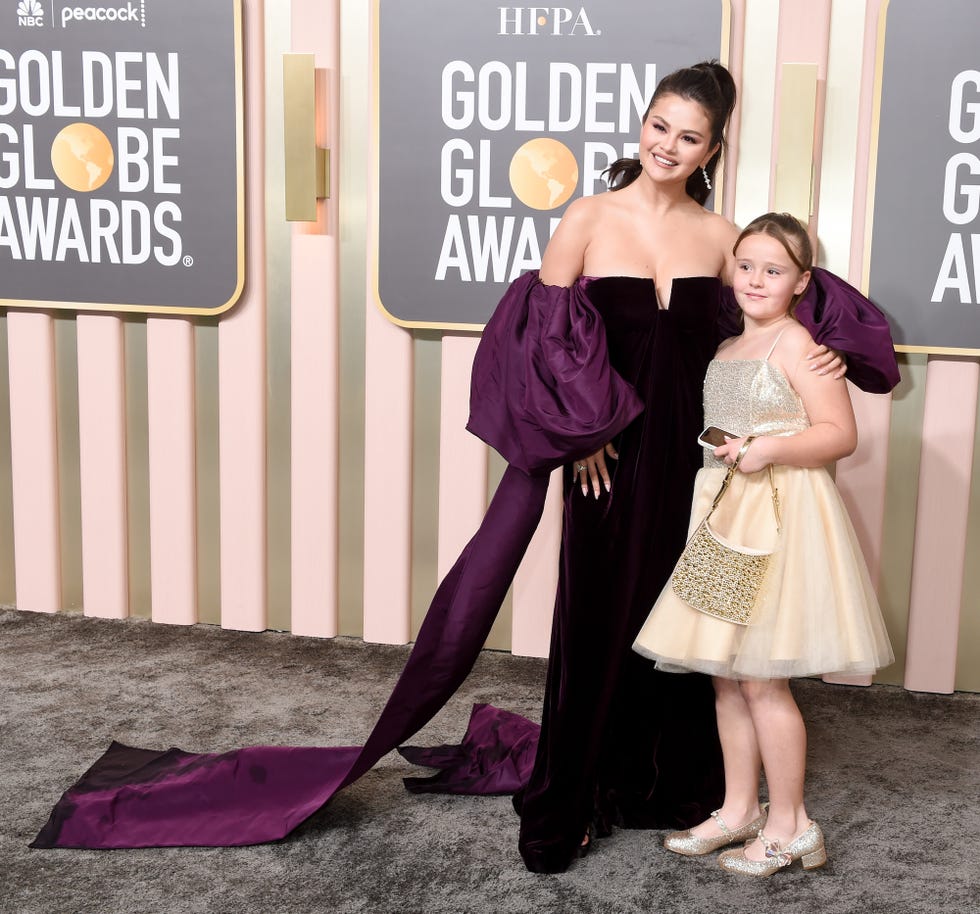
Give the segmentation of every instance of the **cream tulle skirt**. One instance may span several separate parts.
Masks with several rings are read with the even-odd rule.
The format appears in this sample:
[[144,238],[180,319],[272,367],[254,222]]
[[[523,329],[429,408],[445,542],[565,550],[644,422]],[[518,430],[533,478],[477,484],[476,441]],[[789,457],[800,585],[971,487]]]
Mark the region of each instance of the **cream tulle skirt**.
[[[781,503],[782,531],[776,536],[767,471],[751,474],[738,473],[711,520],[712,528],[733,542],[759,549],[775,549],[749,625],[730,623],[695,610],[676,595],[668,582],[632,647],[666,671],[699,671],[727,678],[754,679],[786,678],[829,673],[867,674],[892,662],[894,657],[858,541],[838,491],[827,470],[779,466],[773,472]],[[704,468],[697,475],[692,511],[691,533],[706,514],[725,474],[724,468]]]

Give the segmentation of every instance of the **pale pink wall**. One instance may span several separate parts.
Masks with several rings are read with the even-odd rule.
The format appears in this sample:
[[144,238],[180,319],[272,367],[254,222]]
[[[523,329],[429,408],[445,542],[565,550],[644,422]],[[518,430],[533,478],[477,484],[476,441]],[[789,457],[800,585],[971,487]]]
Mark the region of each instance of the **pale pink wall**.
[[267,605],[266,482],[266,328],[264,174],[264,73],[263,34],[264,0],[244,0],[244,58],[249,71],[245,82],[246,208],[246,269],[245,290],[237,305],[221,319],[219,326],[219,397],[221,624],[227,628],[256,631],[266,628]]
[[45,313],[12,311],[7,315],[11,435],[11,456],[16,594],[17,606],[22,609],[41,612],[54,612],[61,608],[60,531],[57,433],[53,319]]
[[109,315],[78,315],[77,322],[80,481],[83,579],[83,606],[86,615],[120,619],[129,615],[129,592],[126,445],[125,360],[123,327],[120,318]]
[[338,212],[340,40],[339,0],[292,0],[292,53],[313,53],[316,72],[317,144],[330,150],[329,198],[318,203],[317,222],[294,224],[292,237],[290,327],[291,383],[291,630],[298,635],[334,636],[338,633],[339,421],[339,216]]

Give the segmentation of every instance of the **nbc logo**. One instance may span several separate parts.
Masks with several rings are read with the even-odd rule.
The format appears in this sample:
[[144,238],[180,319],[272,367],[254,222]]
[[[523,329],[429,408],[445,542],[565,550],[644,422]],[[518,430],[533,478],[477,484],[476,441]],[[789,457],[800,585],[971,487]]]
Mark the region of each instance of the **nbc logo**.
[[20,0],[17,6],[18,25],[30,27],[43,27],[44,23],[44,12],[42,7],[38,0]]

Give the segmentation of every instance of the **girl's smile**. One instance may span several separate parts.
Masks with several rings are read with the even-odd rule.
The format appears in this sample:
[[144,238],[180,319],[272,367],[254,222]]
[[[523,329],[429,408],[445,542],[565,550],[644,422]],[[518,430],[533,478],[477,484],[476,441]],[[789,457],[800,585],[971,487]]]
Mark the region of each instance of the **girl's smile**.
[[745,315],[747,327],[750,323],[765,327],[787,315],[795,297],[803,292],[810,278],[810,273],[800,271],[781,242],[772,236],[762,233],[746,236],[735,251],[736,263],[733,287],[736,298]]

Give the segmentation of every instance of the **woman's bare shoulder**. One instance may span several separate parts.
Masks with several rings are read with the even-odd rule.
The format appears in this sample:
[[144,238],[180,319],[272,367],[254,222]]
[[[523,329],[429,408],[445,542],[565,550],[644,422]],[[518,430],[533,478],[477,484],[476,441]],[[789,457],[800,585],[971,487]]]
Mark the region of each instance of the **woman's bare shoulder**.
[[611,195],[607,193],[605,194],[591,195],[578,197],[569,204],[562,218],[572,220],[591,219],[608,207],[608,199]]
[[725,250],[726,254],[730,254],[741,230],[728,219],[722,215],[708,210],[702,210],[703,215],[701,228],[711,239],[716,239],[718,244]]

